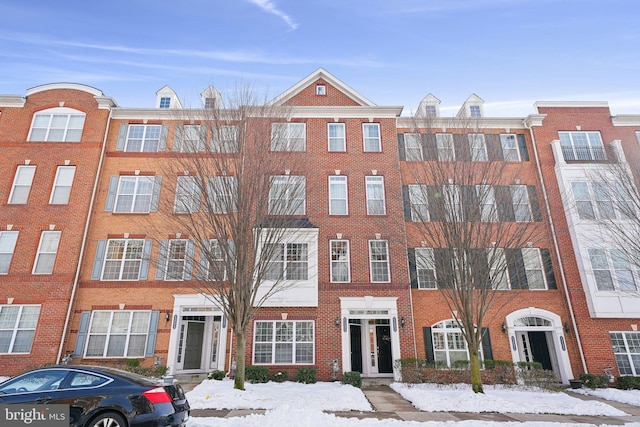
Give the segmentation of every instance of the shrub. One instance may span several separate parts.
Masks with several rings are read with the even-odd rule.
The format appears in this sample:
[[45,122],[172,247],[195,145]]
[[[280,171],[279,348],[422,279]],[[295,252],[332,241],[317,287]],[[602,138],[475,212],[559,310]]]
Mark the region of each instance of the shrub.
[[140,360],[136,359],[127,359],[126,362],[126,367],[129,368],[136,368],[140,366]]
[[272,380],[276,382],[281,383],[287,380],[288,378],[288,372],[286,371],[279,371],[275,373],[274,373],[272,377]]
[[361,389],[362,383],[361,373],[356,371],[351,371],[349,372],[344,372],[343,375],[342,380],[342,384],[348,384]]
[[245,377],[248,382],[253,383],[267,383],[269,380],[269,372],[267,367],[250,365],[251,366],[246,366],[245,371]]
[[397,359],[394,363],[396,369],[400,371],[400,374],[403,382],[408,383],[419,383],[423,382],[423,371],[427,365],[427,361],[423,359],[413,358],[403,358],[401,359]]
[[224,371],[220,370],[214,370],[214,371],[209,373],[208,375],[208,379],[221,380],[226,376],[226,373]]
[[468,360],[456,360],[455,362],[454,360],[453,367],[455,369],[464,370],[469,369],[470,365],[470,361]]
[[602,375],[590,374],[584,373],[579,376],[579,378],[586,387],[593,389],[600,388],[604,388],[607,384],[608,381],[606,377]]
[[635,389],[640,391],[640,377],[628,376],[621,376],[616,378],[618,386],[622,389],[627,390]]
[[302,383],[307,384],[311,384],[316,383],[317,369],[313,368],[300,368],[297,370],[297,374],[296,381]]
[[490,384],[503,384],[508,385],[515,384],[516,380],[514,368],[514,364],[510,361],[500,360],[494,360],[488,359],[483,361],[485,369],[481,373],[483,383]]
[[527,387],[536,387],[551,391],[560,391],[565,389],[565,387],[555,375],[552,371],[543,369],[542,365],[538,362],[518,362],[518,367],[520,368],[517,372],[518,379]]

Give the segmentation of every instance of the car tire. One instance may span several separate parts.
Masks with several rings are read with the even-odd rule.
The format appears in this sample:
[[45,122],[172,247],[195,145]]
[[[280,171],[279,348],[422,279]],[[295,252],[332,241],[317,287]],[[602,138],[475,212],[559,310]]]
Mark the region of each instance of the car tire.
[[86,427],[126,427],[126,423],[123,417],[119,414],[115,412],[106,412],[93,419]]

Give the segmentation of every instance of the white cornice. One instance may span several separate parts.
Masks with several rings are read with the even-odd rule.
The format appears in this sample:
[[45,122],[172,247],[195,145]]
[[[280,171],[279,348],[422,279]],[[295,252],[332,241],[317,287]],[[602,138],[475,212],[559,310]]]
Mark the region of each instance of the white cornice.
[[538,108],[539,107],[571,108],[586,107],[591,108],[596,107],[598,108],[609,107],[608,101],[539,101],[534,103],[534,107]]
[[26,95],[27,97],[36,93],[50,90],[67,89],[77,90],[86,92],[91,94],[95,96],[104,96],[103,92],[93,87],[81,84],[73,83],[53,83],[34,87],[27,90]]
[[488,117],[469,119],[461,119],[453,117],[439,117],[430,119],[428,123],[423,119],[416,119],[412,117],[398,117],[397,124],[397,128],[425,128],[427,127],[432,129],[451,128],[471,129],[476,128],[480,130],[493,128],[508,129],[525,129],[525,118],[498,118]]
[[22,108],[26,102],[25,98],[19,95],[0,95],[0,107],[11,108]]
[[616,115],[612,117],[612,122],[614,126],[640,126],[640,115]]
[[291,117],[300,118],[352,118],[373,117],[377,118],[386,117],[399,117],[403,110],[403,106],[388,106],[384,107],[372,106],[366,106],[362,107],[358,106],[301,106],[297,107],[292,107],[289,113]]

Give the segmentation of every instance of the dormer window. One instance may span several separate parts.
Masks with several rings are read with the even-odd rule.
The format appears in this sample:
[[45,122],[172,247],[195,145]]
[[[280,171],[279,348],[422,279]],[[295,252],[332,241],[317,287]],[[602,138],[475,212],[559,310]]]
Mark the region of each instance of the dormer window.
[[326,94],[326,86],[324,85],[317,85],[316,88],[316,95],[323,96],[327,95]]
[[209,98],[205,98],[204,107],[206,109],[211,109],[215,108],[216,102],[215,103],[215,98],[207,97]]
[[437,107],[434,105],[426,105],[425,108],[425,115],[428,117],[437,117]]
[[164,109],[166,109],[170,108],[171,102],[171,98],[169,97],[161,97],[160,101],[159,108]]
[[28,140],[33,141],[62,142],[80,142],[85,119],[85,114],[80,111],[64,107],[46,109],[34,115]]
[[475,118],[480,118],[481,116],[481,109],[479,105],[471,105],[470,107],[469,105],[470,117]]

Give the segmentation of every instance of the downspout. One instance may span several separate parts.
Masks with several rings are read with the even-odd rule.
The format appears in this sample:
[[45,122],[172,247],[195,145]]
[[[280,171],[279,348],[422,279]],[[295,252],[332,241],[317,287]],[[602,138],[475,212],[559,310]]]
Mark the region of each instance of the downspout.
[[524,126],[528,129],[531,137],[536,162],[538,177],[540,181],[548,217],[557,260],[559,267],[564,291],[575,336],[583,368],[583,372],[587,372],[587,367],[585,358],[578,329],[571,299],[569,294],[567,282],[560,253],[554,225],[546,189],[543,177],[534,134],[531,127],[525,118],[523,121]]
[[110,108],[105,130],[105,135],[97,169],[89,207],[87,214],[76,270],[68,308],[62,333],[61,340],[57,356],[56,363],[60,363],[72,310],[75,296],[79,280],[80,270],[86,246],[86,241],[89,229],[89,225],[97,191],[106,149],[108,132],[112,116],[112,108]]

